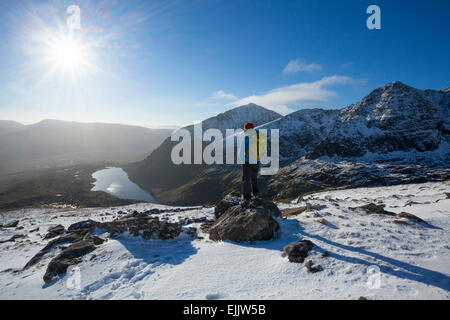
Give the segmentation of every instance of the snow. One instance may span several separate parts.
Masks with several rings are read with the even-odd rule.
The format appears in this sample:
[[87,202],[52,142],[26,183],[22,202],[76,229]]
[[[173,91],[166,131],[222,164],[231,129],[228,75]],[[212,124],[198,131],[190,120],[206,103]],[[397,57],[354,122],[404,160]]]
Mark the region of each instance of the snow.
[[[0,229],[0,240],[5,240],[16,234],[28,234],[28,238],[0,244],[0,299],[356,299],[361,296],[371,299],[450,299],[450,201],[445,194],[450,192],[450,182],[428,183],[330,191],[311,194],[302,198],[296,203],[278,203],[280,209],[303,206],[326,205],[324,209],[307,211],[287,219],[278,218],[281,232],[277,239],[252,243],[213,242],[200,230],[196,239],[184,233],[174,240],[148,240],[124,234],[118,238],[110,239],[86,256],[83,261],[55,282],[45,285],[42,279],[49,261],[58,251],[46,255],[41,262],[25,271],[20,271],[26,262],[47,243],[42,239],[49,227],[59,224],[66,226],[88,218],[100,221],[109,221],[120,216],[120,212],[143,211],[155,208],[170,210],[156,214],[173,222],[184,217],[213,217],[213,208],[198,207],[188,211],[176,212],[176,208],[148,203],[112,208],[66,209],[26,209],[2,213],[0,217],[0,225],[18,219],[24,230]],[[310,274],[303,264],[290,263],[283,253],[283,247],[291,242],[309,238],[316,245],[308,258],[324,269],[320,272]],[[364,215],[362,210],[353,208],[372,202],[385,204],[388,211],[399,213],[403,211],[414,214],[428,222],[428,226],[402,218],[379,215]],[[78,267],[81,282],[78,289],[70,285],[74,269]],[[409,221],[409,226],[393,223],[394,219]],[[374,278],[371,272],[378,268],[381,273]],[[183,227],[199,227],[201,223],[192,223]],[[380,279],[379,286],[373,284],[372,279]],[[318,222],[322,217],[327,221],[326,225]],[[37,227],[41,229],[37,232],[29,232]],[[328,257],[321,256],[326,250]]]

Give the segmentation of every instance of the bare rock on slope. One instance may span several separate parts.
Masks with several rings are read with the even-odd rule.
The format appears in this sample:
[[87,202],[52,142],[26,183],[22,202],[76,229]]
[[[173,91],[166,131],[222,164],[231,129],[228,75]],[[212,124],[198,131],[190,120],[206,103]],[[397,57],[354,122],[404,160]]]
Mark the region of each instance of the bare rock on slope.
[[277,206],[272,202],[260,199],[252,199],[254,200],[230,207],[209,227],[209,233],[210,239],[215,241],[228,240],[238,242],[242,242],[264,240],[269,240],[276,236],[279,225],[273,217],[279,217],[281,214]]
[[303,240],[299,242],[293,242],[289,244],[284,247],[284,251],[286,254],[290,262],[303,263],[304,259],[307,257],[309,252],[311,251],[315,244],[309,240]]

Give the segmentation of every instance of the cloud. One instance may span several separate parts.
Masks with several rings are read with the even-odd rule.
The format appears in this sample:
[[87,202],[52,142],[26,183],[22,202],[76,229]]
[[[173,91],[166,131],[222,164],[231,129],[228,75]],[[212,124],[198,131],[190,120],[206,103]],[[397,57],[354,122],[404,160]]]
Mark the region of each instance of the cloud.
[[271,90],[264,94],[260,95],[254,95],[233,101],[228,105],[235,106],[245,105],[249,103],[254,103],[265,107],[284,115],[295,111],[287,106],[301,107],[308,106],[308,107],[324,105],[332,103],[337,96],[336,92],[325,88],[328,86],[356,83],[358,81],[349,77],[334,75],[333,76],[325,77],[317,81],[311,82],[299,83],[288,86],[278,88]]
[[297,60],[291,60],[286,66],[283,71],[283,74],[287,74],[299,72],[312,72],[322,70],[322,66],[319,64],[313,63],[307,64],[304,60],[300,59],[295,59]]
[[212,96],[210,97],[213,99],[221,99],[234,100],[238,99],[237,97],[230,93],[225,93],[224,91],[220,90],[215,92],[214,92]]

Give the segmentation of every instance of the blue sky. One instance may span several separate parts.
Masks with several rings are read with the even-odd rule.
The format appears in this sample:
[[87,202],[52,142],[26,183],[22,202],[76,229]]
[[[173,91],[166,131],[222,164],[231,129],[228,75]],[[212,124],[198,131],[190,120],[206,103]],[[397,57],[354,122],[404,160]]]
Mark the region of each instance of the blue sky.
[[[450,2],[441,0],[351,1],[265,1],[211,0],[167,1],[19,1],[5,0],[0,6],[0,118],[30,123],[49,118],[65,120],[126,123],[151,127],[185,125],[204,119],[243,103],[253,102],[283,113],[308,107],[340,108],[358,101],[374,88],[396,80],[421,89],[440,89],[450,85],[450,43],[447,38],[450,27]],[[81,8],[81,30],[75,30],[72,37],[73,45],[67,46],[69,34],[66,24],[66,8],[73,3]],[[374,3],[381,8],[381,30],[368,30],[366,8]]]

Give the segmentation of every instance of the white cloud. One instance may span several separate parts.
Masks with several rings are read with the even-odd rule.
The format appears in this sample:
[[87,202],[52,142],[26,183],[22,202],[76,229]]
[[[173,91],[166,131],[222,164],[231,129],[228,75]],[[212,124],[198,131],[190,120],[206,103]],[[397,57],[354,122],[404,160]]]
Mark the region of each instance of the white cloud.
[[307,64],[304,60],[300,59],[295,59],[297,60],[291,60],[286,66],[283,71],[283,74],[286,74],[298,72],[302,71],[303,72],[310,72],[322,70],[322,66],[319,64],[313,63]]
[[249,103],[254,103],[278,112],[283,115],[293,112],[294,110],[289,108],[288,106],[300,107],[305,106],[318,106],[331,103],[337,97],[337,93],[324,87],[350,83],[355,83],[356,81],[349,77],[334,75],[333,76],[325,77],[317,81],[306,83],[299,83],[288,86],[278,88],[271,90],[264,94],[260,95],[253,95],[234,101],[229,104],[231,106],[236,106],[245,105]]
[[230,93],[226,93],[222,90],[221,90],[214,92],[212,96],[210,97],[213,99],[221,99],[234,100],[238,99],[237,97]]

